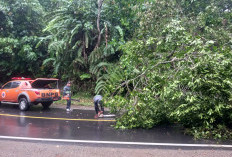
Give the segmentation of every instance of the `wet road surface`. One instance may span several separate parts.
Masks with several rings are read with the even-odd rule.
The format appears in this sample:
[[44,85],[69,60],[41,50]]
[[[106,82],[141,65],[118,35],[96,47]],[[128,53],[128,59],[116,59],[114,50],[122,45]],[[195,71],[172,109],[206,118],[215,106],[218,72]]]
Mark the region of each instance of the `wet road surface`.
[[[115,123],[114,119],[110,118],[93,119],[95,112],[92,110],[80,110],[76,109],[69,113],[67,113],[64,109],[56,108],[52,108],[49,110],[44,110],[39,106],[32,107],[30,110],[25,112],[19,111],[18,107],[13,105],[6,105],[2,104],[0,107],[0,136],[14,136],[19,137],[40,138],[59,139],[82,140],[105,141],[112,141],[135,142],[165,143],[170,143],[201,144],[219,144],[215,141],[211,140],[193,140],[191,136],[184,135],[180,128],[177,126],[162,126],[156,127],[152,129],[147,130],[143,129],[121,130],[117,130],[112,127]],[[223,144],[232,144],[230,141],[224,142],[226,141],[218,143]]]

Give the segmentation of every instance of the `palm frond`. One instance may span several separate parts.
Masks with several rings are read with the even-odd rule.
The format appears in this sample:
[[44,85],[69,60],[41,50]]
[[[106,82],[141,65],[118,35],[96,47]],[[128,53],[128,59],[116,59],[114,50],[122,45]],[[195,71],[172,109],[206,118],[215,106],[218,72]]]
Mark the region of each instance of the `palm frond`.
[[49,64],[50,62],[54,62],[55,60],[55,58],[48,58],[43,61],[43,65],[45,65],[45,66]]

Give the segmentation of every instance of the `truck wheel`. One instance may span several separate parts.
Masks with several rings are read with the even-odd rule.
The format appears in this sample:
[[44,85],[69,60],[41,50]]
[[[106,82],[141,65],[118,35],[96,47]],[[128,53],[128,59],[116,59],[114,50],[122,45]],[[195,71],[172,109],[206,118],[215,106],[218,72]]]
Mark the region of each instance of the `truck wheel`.
[[53,102],[42,102],[42,105],[44,109],[48,109],[51,105]]
[[21,111],[25,111],[29,109],[29,104],[26,98],[20,98],[19,103],[19,108]]

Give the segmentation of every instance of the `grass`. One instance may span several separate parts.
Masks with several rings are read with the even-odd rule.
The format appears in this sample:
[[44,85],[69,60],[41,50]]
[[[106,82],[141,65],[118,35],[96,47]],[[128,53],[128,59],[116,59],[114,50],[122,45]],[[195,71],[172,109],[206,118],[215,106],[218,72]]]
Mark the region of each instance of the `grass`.
[[[72,99],[80,100],[80,102],[72,100],[72,105],[85,106],[93,106],[93,96],[88,93],[83,92],[79,92],[72,96]],[[62,106],[66,106],[66,100],[62,100],[54,102],[55,105]]]

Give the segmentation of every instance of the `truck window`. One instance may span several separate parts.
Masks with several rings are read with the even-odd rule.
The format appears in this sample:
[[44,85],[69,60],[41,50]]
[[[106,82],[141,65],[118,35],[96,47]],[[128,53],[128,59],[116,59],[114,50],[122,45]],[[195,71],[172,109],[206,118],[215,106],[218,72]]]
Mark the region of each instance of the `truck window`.
[[11,88],[17,88],[20,84],[20,82],[12,82]]
[[10,82],[6,84],[2,89],[10,89],[11,87],[11,83],[13,82]]
[[21,87],[24,88],[31,88],[31,86],[30,82],[22,82],[22,83]]

